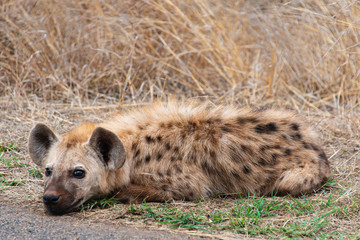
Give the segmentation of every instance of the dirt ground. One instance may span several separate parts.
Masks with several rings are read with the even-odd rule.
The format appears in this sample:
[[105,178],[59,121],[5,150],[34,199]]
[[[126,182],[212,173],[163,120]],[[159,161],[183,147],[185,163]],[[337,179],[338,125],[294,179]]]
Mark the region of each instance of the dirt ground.
[[193,240],[202,239],[208,239],[205,236],[201,237],[193,235],[170,232],[146,228],[131,227],[124,224],[105,223],[81,219],[70,215],[59,217],[51,216],[44,214],[44,211],[33,206],[15,205],[4,202],[0,200],[0,239],[79,239],[142,239],[185,239]]

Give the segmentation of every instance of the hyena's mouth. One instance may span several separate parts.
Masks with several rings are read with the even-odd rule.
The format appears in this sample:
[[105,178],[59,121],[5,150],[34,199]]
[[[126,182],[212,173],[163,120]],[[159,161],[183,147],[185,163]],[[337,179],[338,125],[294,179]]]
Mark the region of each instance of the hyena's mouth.
[[46,205],[47,210],[52,214],[55,215],[62,215],[66,213],[70,212],[74,209],[81,205],[83,202],[83,198],[81,198],[71,204],[70,206],[62,207],[56,207],[56,205],[54,206],[48,206]]

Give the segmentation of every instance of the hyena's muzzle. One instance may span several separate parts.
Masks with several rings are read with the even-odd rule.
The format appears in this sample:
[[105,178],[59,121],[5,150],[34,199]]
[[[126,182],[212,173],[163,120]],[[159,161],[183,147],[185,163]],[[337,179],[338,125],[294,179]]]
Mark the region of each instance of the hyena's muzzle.
[[[75,197],[74,191],[76,191],[76,186],[70,186],[70,189],[66,189],[64,184],[64,180],[60,177],[61,178],[52,177],[54,178],[49,179],[50,181],[46,183],[45,190],[44,188],[43,202],[47,210],[51,213],[57,215],[61,215],[70,211],[79,206],[83,202],[83,198]],[[69,188],[69,186],[66,187]]]

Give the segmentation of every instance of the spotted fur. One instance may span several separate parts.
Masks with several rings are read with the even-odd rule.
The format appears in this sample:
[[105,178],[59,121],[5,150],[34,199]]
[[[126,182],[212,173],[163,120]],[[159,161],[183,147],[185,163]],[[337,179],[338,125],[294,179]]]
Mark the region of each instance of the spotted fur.
[[[127,201],[137,201],[192,200],[217,194],[253,194],[264,195],[272,193],[296,195],[314,192],[326,182],[330,173],[329,162],[314,131],[300,117],[289,111],[268,110],[256,111],[245,108],[241,109],[227,106],[215,107],[206,104],[180,103],[172,102],[155,104],[120,114],[113,119],[96,124],[92,123],[84,123],[63,136],[59,136],[42,124],[37,125],[31,132],[29,142],[29,151],[34,162],[50,170],[51,174],[45,178],[45,187],[44,198],[51,196],[60,197],[55,201],[45,201],[45,205],[51,212],[60,214],[71,210],[93,196],[114,193],[119,199]],[[80,179],[73,176],[76,169],[84,170],[85,176]]]

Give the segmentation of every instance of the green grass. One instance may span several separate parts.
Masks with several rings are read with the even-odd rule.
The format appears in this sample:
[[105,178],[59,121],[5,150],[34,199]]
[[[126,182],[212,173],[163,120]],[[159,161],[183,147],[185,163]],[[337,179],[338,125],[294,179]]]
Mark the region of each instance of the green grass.
[[355,198],[353,208],[337,204],[330,193],[327,198],[315,199],[310,197],[304,196],[298,198],[290,197],[258,197],[254,196],[242,197],[229,202],[224,203],[225,208],[212,210],[207,208],[207,200],[199,202],[194,206],[187,208],[177,207],[170,203],[159,204],[145,202],[141,204],[121,204],[114,198],[107,198],[88,201],[82,208],[83,210],[97,208],[111,208],[120,210],[121,214],[116,217],[118,219],[129,218],[134,221],[151,222],[155,222],[168,225],[171,228],[194,230],[210,233],[229,231],[238,234],[243,234],[257,236],[265,235],[269,237],[298,239],[305,238],[328,239],[326,238],[339,239],[356,239],[360,237],[357,232],[352,236],[339,232],[327,231],[333,227],[337,227],[328,219],[341,218],[346,215],[350,218],[357,218],[359,213],[359,209]]
[[8,152],[17,151],[19,150],[17,146],[13,143],[7,143],[9,144],[1,145],[0,146],[0,153],[4,152]]
[[14,143],[8,143],[10,144],[2,145],[0,147],[0,162],[8,168],[19,167],[23,167],[26,165],[23,163],[19,162],[20,156],[15,156],[17,151],[19,151],[18,147],[13,144]]
[[32,176],[36,178],[42,178],[43,176],[43,174],[44,170],[40,169],[36,166],[35,166],[31,168],[27,168],[28,173]]
[[25,184],[25,180],[8,179],[7,178],[6,179],[4,175],[0,174],[0,191],[4,191],[5,190],[10,186],[20,186]]
[[0,187],[5,186],[17,186],[25,184],[25,181],[23,180],[15,180],[13,179],[9,180],[2,176],[0,176]]
[[115,207],[115,205],[121,203],[114,197],[107,198],[109,197],[102,198],[96,197],[91,199],[86,202],[81,206],[81,210],[90,210],[95,208],[99,208],[103,209],[104,208],[108,208]]
[[15,145],[12,143],[7,143],[9,144],[1,145],[0,148],[0,163],[7,168],[23,167],[27,167],[26,169],[30,175],[36,178],[42,178],[43,174],[43,170],[40,169],[36,166],[28,166],[27,164],[20,162],[21,156],[16,156],[17,154],[15,153],[19,152],[19,148]]

